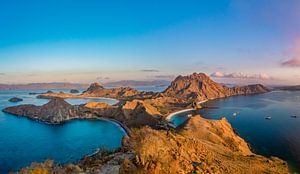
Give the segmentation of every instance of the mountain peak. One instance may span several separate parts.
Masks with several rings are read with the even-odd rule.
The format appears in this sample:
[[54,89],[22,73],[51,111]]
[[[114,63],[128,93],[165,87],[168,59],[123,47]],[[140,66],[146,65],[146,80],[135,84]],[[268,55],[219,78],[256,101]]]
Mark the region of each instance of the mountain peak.
[[268,88],[267,88],[262,85],[253,85],[245,86],[241,87],[229,88],[212,80],[209,76],[204,73],[195,73],[185,76],[178,76],[171,84],[163,93],[167,96],[177,97],[189,101],[201,101],[218,98],[221,98],[234,95],[240,95],[258,93],[269,92]]

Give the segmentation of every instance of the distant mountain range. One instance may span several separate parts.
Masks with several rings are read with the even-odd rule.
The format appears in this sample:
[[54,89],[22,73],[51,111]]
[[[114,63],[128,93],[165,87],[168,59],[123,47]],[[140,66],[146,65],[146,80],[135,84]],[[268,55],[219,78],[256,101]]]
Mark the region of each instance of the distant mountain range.
[[277,90],[281,90],[296,91],[300,91],[300,85],[296,85],[294,86],[281,86],[273,87],[273,89]]
[[31,83],[29,84],[0,84],[0,90],[17,90],[34,89],[57,89],[74,88],[86,88],[90,85],[86,84],[70,83]]
[[171,82],[166,80],[160,80],[144,81],[128,80],[123,80],[121,81],[111,82],[103,84],[103,86],[112,87],[122,87],[127,86],[131,87],[142,86],[166,86],[170,85]]
[[[40,83],[20,84],[0,84],[0,90],[16,90],[35,89],[64,89],[75,88],[73,89],[83,88],[85,89],[89,87],[89,84],[71,83],[64,83],[60,82],[56,83]],[[168,86],[170,83],[170,81],[161,80],[145,81],[127,80],[124,80],[120,81],[110,82],[102,84],[103,86],[110,87],[125,87],[130,86],[128,87],[145,86]]]

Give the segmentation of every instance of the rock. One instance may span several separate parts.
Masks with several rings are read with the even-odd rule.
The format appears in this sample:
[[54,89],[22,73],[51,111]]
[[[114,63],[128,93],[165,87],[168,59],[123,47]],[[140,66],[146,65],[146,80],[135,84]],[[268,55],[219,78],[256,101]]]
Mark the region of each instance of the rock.
[[75,94],[73,93],[79,93],[80,91],[76,89],[71,89],[70,92],[71,93]]
[[8,100],[11,102],[19,102],[23,101],[23,99],[16,97],[14,97]]

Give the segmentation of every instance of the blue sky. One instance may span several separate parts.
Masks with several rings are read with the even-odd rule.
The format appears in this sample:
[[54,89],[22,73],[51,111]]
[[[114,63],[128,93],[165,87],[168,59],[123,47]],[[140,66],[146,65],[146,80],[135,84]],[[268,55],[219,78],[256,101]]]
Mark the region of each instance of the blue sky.
[[109,81],[129,79],[145,80],[162,79],[169,80],[180,74],[184,75],[194,72],[204,72],[213,76],[217,81],[233,83],[258,83],[275,84],[284,83],[295,84],[300,82],[300,2],[296,0],[252,0],[248,1],[230,0],[160,1],[156,0],[148,1],[99,1],[93,0],[80,1],[72,0],[32,1],[11,0],[0,3],[0,83],[56,82],[61,81],[76,82]]

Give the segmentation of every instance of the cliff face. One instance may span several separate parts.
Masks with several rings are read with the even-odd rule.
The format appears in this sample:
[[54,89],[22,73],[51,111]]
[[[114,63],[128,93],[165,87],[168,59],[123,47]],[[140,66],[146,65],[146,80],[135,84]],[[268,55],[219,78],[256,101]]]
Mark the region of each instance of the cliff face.
[[178,76],[171,84],[163,93],[164,95],[169,96],[175,97],[183,99],[190,101],[198,101],[198,102],[210,99],[222,98],[224,97],[236,95],[240,95],[255,94],[260,93],[269,92],[269,89],[268,89],[262,85],[252,85],[240,87],[229,88],[222,85],[210,79],[206,74],[202,73],[197,74],[196,72],[191,75],[187,76]]

